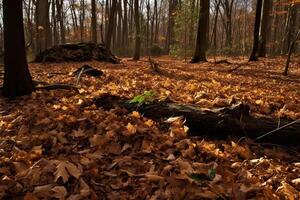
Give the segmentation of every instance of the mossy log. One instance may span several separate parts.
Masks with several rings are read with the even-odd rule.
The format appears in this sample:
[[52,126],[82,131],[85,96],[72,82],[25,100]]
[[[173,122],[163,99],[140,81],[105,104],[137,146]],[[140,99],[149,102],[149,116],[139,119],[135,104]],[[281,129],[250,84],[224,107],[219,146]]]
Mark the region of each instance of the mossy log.
[[[262,135],[278,128],[278,121],[275,119],[264,117],[257,118],[251,115],[249,106],[242,103],[237,104],[230,107],[220,108],[212,108],[208,109],[193,105],[182,104],[171,102],[155,102],[139,105],[130,104],[128,100],[115,96],[106,95],[100,98],[95,98],[94,102],[98,107],[102,107],[107,110],[108,110],[117,106],[125,108],[129,111],[137,110],[145,116],[155,120],[162,120],[170,117],[179,116],[184,116],[186,120],[186,124],[190,129],[190,135],[195,136],[205,135],[210,137],[224,139],[229,136],[240,137],[248,137],[254,139]],[[277,131],[257,141],[258,142],[268,142],[280,144],[287,144],[300,145],[300,123],[298,122]],[[291,120],[281,120],[281,126],[291,122]]]

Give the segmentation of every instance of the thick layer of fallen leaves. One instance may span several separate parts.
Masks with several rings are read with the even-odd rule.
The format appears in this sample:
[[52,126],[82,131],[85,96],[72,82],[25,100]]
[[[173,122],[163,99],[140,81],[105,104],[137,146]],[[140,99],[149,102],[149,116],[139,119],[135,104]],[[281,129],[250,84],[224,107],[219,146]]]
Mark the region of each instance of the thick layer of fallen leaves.
[[[133,62],[125,61],[120,65],[112,65],[100,63],[88,63],[104,71],[106,75],[100,78],[83,77],[80,83],[80,94],[70,91],[39,91],[30,96],[11,101],[0,99],[0,199],[22,198],[27,199],[135,199],[242,199],[300,199],[300,172],[299,153],[274,146],[262,146],[248,142],[239,144],[231,141],[211,141],[201,138],[187,138],[186,129],[181,118],[169,120],[171,124],[169,130],[161,129],[161,124],[145,118],[136,112],[129,113],[125,110],[117,108],[109,111],[105,111],[92,105],[88,106],[83,103],[96,96],[106,93],[132,97],[146,90],[153,90],[162,98],[169,98],[179,102],[196,103],[202,106],[209,106],[229,103],[234,99],[250,103],[253,113],[286,116],[293,118],[299,117],[299,70],[293,70],[294,75],[288,78],[280,77],[278,63],[283,60],[266,60],[257,64],[252,64],[231,75],[225,72],[230,67],[220,65],[206,64],[196,65],[184,64],[177,60],[161,60],[164,75],[152,74],[146,62]],[[54,82],[76,83],[76,79],[66,74],[83,64],[62,64],[43,65],[33,64],[31,70],[35,80]],[[67,75],[51,75],[50,72],[63,72]],[[263,110],[269,106],[269,110]]]

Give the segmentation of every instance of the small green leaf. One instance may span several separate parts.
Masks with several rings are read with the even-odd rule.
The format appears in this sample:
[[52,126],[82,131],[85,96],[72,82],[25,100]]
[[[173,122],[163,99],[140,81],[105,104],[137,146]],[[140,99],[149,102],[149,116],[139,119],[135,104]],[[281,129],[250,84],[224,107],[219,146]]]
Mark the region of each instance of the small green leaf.
[[216,170],[214,169],[210,169],[208,172],[208,176],[212,181],[216,176]]

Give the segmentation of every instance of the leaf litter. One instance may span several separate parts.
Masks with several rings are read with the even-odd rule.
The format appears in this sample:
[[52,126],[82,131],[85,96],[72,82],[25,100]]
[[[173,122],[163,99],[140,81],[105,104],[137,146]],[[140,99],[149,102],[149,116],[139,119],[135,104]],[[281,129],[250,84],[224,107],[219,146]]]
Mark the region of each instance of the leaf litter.
[[[293,152],[276,145],[265,146],[246,140],[239,142],[233,138],[226,141],[203,138],[189,138],[187,134],[189,128],[184,125],[184,117],[178,116],[166,120],[170,125],[168,129],[162,129],[160,123],[146,118],[136,111],[130,113],[122,108],[115,108],[107,111],[85,103],[100,95],[109,94],[133,98],[151,90],[162,99],[170,99],[177,102],[197,104],[206,107],[230,105],[232,101],[242,101],[250,104],[252,114],[298,119],[300,115],[299,99],[300,99],[299,67],[292,67],[291,77],[283,77],[279,75],[284,60],[279,58],[273,59],[264,59],[257,63],[250,64],[231,74],[227,73],[229,67],[225,65],[203,64],[188,64],[167,57],[158,59],[165,73],[161,75],[151,72],[146,62],[131,62],[123,59],[123,64],[115,65],[96,62],[86,63],[103,71],[105,76],[98,78],[82,76],[79,85],[79,94],[73,91],[58,90],[50,91],[37,91],[33,95],[13,100],[0,99],[1,112],[0,125],[0,199],[66,199],[70,200],[89,199],[251,199],[300,199],[300,172],[299,149]],[[67,75],[83,64],[84,63],[66,63],[64,64],[31,64],[30,68],[34,79],[51,83],[62,83],[71,84],[76,82],[76,78]],[[57,71],[66,75],[48,76]]]

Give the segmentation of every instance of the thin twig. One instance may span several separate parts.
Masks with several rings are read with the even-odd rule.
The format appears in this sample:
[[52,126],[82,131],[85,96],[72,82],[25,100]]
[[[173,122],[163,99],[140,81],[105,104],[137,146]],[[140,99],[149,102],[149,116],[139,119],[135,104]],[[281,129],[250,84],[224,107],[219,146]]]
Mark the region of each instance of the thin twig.
[[83,66],[77,78],[76,85],[78,85],[82,74],[84,71],[85,70]]
[[290,126],[298,122],[300,122],[300,119],[299,119],[295,121],[294,121],[283,126],[275,129],[258,137],[254,140],[256,141],[257,140],[259,140],[273,133],[285,128]]

